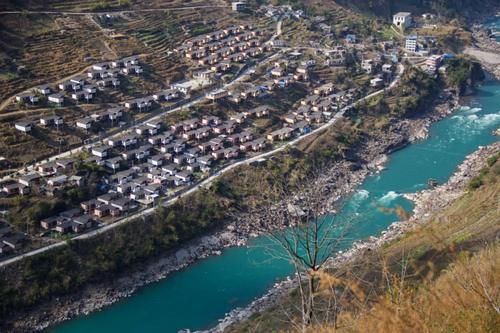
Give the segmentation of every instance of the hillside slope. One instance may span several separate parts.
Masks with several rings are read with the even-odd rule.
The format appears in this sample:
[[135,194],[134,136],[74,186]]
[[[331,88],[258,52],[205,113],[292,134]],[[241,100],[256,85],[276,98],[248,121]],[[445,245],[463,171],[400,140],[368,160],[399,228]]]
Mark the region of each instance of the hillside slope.
[[[316,308],[314,325],[309,332],[475,332],[495,332],[500,325],[500,291],[498,287],[500,280],[499,258],[500,250],[500,209],[500,155],[496,153],[488,159],[487,166],[469,182],[465,193],[447,207],[434,214],[427,223],[423,223],[401,237],[378,248],[364,248],[363,254],[335,269],[319,273],[319,290],[315,296]],[[232,326],[225,332],[261,332],[300,331],[301,327],[297,292],[292,292],[271,310],[254,315],[250,320]]]

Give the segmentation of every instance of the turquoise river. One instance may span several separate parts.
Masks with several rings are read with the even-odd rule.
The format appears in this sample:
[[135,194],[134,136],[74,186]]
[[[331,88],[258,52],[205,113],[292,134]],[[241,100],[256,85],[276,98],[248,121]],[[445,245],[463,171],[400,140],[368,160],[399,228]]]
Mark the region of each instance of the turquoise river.
[[[263,236],[251,241],[248,247],[226,249],[222,255],[202,260],[178,272],[159,282],[146,286],[132,296],[96,313],[69,321],[49,330],[56,333],[121,332],[156,332],[169,333],[188,328],[192,330],[206,329],[215,326],[218,320],[235,307],[245,306],[255,298],[265,293],[268,288],[291,273],[291,265],[283,260],[271,259],[264,245],[270,241]],[[354,227],[347,243],[337,250],[347,249],[354,240],[379,234],[398,218],[394,215],[383,213],[379,208],[400,205],[411,210],[411,203],[401,197],[401,193],[412,192],[425,188],[428,179],[433,178],[445,183],[463,159],[482,145],[487,145],[498,139],[492,135],[492,130],[500,126],[500,83],[489,83],[482,87],[471,101],[458,112],[431,126],[429,138],[392,154],[385,170],[368,178],[346,202],[341,213],[356,217]]]

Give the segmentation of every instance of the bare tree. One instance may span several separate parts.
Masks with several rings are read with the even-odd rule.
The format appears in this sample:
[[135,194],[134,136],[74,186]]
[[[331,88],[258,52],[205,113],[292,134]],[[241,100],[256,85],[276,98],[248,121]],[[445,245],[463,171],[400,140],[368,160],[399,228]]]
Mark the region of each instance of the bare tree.
[[[300,330],[304,331],[314,322],[318,322],[315,318],[317,305],[315,300],[318,290],[320,276],[333,252],[339,249],[342,244],[346,239],[347,232],[352,221],[351,219],[343,218],[327,213],[327,204],[325,199],[326,181],[325,177],[313,177],[315,186],[294,186],[293,190],[280,184],[281,197],[287,198],[281,203],[268,205],[266,215],[268,220],[261,224],[264,229],[279,246],[268,248],[273,256],[283,258],[290,261],[294,267],[301,303],[298,309],[301,316]],[[330,309],[336,318],[337,309]],[[334,302],[332,306],[338,303]]]

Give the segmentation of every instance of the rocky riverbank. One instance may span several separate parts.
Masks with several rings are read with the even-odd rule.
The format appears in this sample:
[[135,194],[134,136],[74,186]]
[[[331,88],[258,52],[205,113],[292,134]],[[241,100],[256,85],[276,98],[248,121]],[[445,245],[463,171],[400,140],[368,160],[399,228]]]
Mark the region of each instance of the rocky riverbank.
[[[401,121],[393,125],[392,129],[383,140],[369,140],[359,153],[365,155],[367,163],[355,165],[351,162],[343,161],[331,168],[325,175],[332,187],[327,186],[323,197],[328,198],[326,207],[329,212],[334,212],[340,199],[352,193],[368,175],[380,172],[383,168],[388,159],[388,155],[394,151],[402,148],[412,142],[424,139],[428,136],[428,129],[432,123],[445,117],[458,108],[458,99],[454,96],[445,91],[443,99],[433,107],[433,111],[423,118]],[[291,277],[276,284],[264,295],[256,299],[245,308],[237,308],[226,314],[217,326],[202,333],[218,333],[233,324],[248,319],[252,314],[263,311],[278,303],[281,297],[296,288],[296,280]],[[341,265],[361,254],[368,248],[373,248],[399,236],[405,232],[398,223],[394,223],[379,237],[372,237],[365,241],[355,242],[349,251],[337,254],[331,261],[330,266]],[[299,206],[299,200],[290,202]],[[333,184],[341,184],[337,188]]]
[[[486,147],[481,147],[476,151],[468,156],[446,183],[430,189],[403,195],[408,199],[414,201],[415,205],[413,216],[408,220],[394,223],[378,237],[371,237],[363,241],[355,242],[350,250],[345,252],[340,252],[335,256],[331,258],[329,265],[333,268],[348,264],[368,251],[372,251],[380,247],[384,244],[399,238],[419,225],[428,222],[432,216],[461,196],[472,178],[477,175],[486,164],[486,160],[491,156],[500,153],[500,143],[496,143]],[[296,288],[296,279],[289,278],[276,284],[263,296],[255,300],[245,308],[237,308],[226,315],[215,328],[203,333],[218,333],[233,324],[248,319],[252,314],[264,311],[277,304],[282,297]]]
[[[183,248],[162,257],[130,274],[116,280],[111,283],[103,283],[89,286],[74,294],[55,299],[16,319],[14,325],[13,332],[27,332],[38,331],[60,322],[96,311],[114,303],[123,298],[131,296],[137,290],[147,284],[161,280],[173,272],[184,268],[198,260],[213,255],[219,255],[223,249],[233,246],[245,246],[249,237],[258,235],[261,229],[255,222],[267,221],[269,217],[260,210],[237,216],[225,226],[225,230],[206,236],[198,238],[187,244]],[[384,137],[368,138],[357,152],[356,162],[344,160],[337,162],[326,172],[322,176],[321,181],[328,184],[325,188],[324,198],[329,198],[324,213],[334,211],[337,200],[352,192],[363,180],[367,175],[380,171],[387,159],[387,154],[427,135],[426,130],[430,123],[443,117],[451,111],[456,105],[456,100],[447,100],[435,108],[434,112],[430,112],[423,118],[399,121],[392,124],[390,130],[386,132]],[[260,300],[255,301],[252,306],[256,309],[260,309],[270,301],[276,299],[283,289],[292,286],[291,281],[284,281]],[[282,201],[280,205],[296,204],[299,198],[293,197]],[[236,310],[233,315],[238,316]]]

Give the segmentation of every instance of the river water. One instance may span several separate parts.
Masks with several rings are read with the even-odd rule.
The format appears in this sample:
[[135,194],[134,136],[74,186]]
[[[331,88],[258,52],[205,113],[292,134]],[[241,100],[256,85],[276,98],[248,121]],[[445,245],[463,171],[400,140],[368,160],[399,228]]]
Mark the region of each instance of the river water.
[[492,29],[493,32],[496,32],[496,39],[499,43],[500,41],[500,16],[499,18],[498,16],[493,19],[492,19],[485,23],[485,26]]
[[[284,260],[271,258],[265,246],[270,242],[267,238],[261,237],[251,241],[248,247],[227,249],[222,255],[202,260],[181,271],[172,274],[162,281],[146,286],[129,298],[123,300],[101,311],[85,317],[80,317],[53,328],[49,332],[65,333],[112,332],[157,332],[168,333],[187,328],[194,330],[210,328],[216,325],[218,319],[234,308],[247,305],[255,298],[265,293],[268,288],[292,272],[290,264]],[[411,203],[400,196],[404,192],[412,192],[425,188],[428,179],[433,178],[441,183],[446,181],[465,157],[482,145],[487,145],[498,139],[490,133],[500,125],[500,83],[491,83],[482,87],[469,104],[456,113],[432,125],[429,138],[392,154],[385,170],[368,178],[346,202],[340,214],[346,216],[355,217],[355,223],[348,240],[338,250],[346,249],[356,240],[379,234],[398,218],[394,215],[380,209],[401,206],[408,210],[412,209]]]

